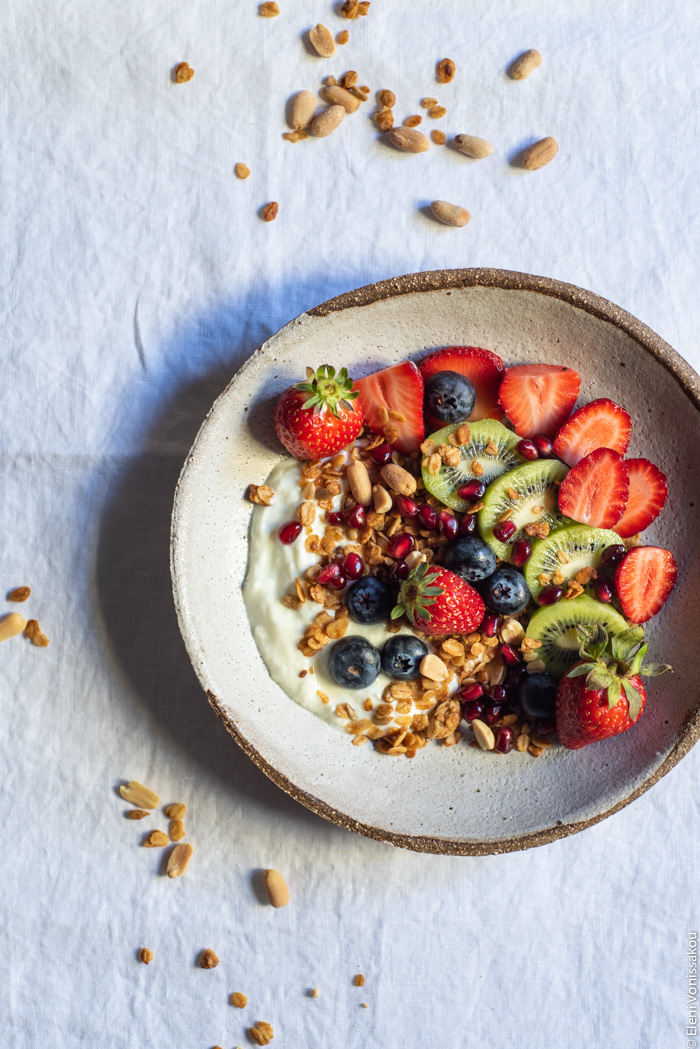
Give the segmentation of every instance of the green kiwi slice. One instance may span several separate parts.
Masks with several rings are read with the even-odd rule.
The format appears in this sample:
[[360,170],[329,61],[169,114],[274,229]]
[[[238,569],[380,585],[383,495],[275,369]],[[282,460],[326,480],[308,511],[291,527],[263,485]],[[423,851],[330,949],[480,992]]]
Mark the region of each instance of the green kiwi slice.
[[538,657],[544,661],[547,671],[555,678],[561,678],[573,663],[579,659],[579,642],[576,631],[577,624],[593,625],[600,624],[610,633],[617,633],[628,628],[625,619],[609,605],[603,604],[584,594],[572,600],[563,599],[555,604],[542,607],[531,617],[525,636],[542,641],[542,646],[536,650]]
[[[438,474],[429,474],[427,466],[428,456],[424,456],[422,475],[425,488],[444,504],[459,512],[467,512],[473,503],[462,499],[458,495],[458,488],[469,480],[478,480],[487,485],[496,478],[525,461],[514,448],[521,438],[496,420],[483,420],[467,424],[470,431],[470,440],[459,448],[460,460],[456,466],[442,465]],[[457,423],[449,425],[434,433],[429,438],[437,445],[448,444],[448,438],[463,424]],[[471,464],[476,461],[483,472],[475,474]]]
[[545,522],[551,531],[560,528],[564,520],[558,508],[558,493],[561,482],[568,472],[568,468],[557,460],[540,460],[519,466],[493,482],[486,491],[483,508],[478,514],[478,525],[481,536],[499,558],[507,560],[511,544],[506,545],[494,537],[493,528],[505,512],[511,513],[509,519],[517,526],[511,542],[525,535],[525,525]]
[[559,569],[565,580],[573,579],[580,570],[587,567],[598,569],[603,551],[610,545],[619,545],[620,539],[614,531],[605,529],[598,529],[583,525],[561,528],[555,533],[534,543],[531,556],[524,567],[524,574],[532,595],[535,601],[544,586],[537,579],[543,572],[551,576]]

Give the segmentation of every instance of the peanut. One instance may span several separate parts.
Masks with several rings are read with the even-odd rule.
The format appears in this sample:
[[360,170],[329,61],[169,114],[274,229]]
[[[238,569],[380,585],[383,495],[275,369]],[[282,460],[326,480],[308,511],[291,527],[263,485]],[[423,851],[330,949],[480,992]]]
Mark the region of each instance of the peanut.
[[391,509],[393,502],[391,495],[385,488],[379,485],[375,485],[372,489],[374,508],[377,513],[386,513]]
[[392,128],[389,134],[389,138],[392,144],[399,150],[410,153],[421,153],[430,149],[430,143],[426,136],[413,128],[402,127]]
[[316,116],[312,122],[310,128],[311,135],[318,137],[325,137],[331,134],[340,124],[344,118],[346,110],[343,106],[335,104],[331,106]]
[[536,170],[543,167],[552,161],[557,154],[559,149],[558,144],[554,138],[549,136],[531,145],[525,152],[523,158],[523,167],[527,170]]
[[360,459],[349,464],[347,468],[347,477],[352,494],[358,504],[365,506],[369,506],[372,502],[372,486],[366,466]]
[[176,845],[169,856],[167,868],[168,878],[174,878],[182,876],[186,870],[194,850],[192,845],[188,843]]
[[436,200],[432,202],[431,209],[434,217],[444,224],[455,227],[463,227],[469,223],[471,216],[469,211],[461,207],[445,201]]
[[472,721],[471,726],[479,746],[483,750],[492,750],[495,746],[495,737],[491,727],[478,719]]
[[121,785],[119,789],[122,797],[127,801],[139,808],[154,809],[159,803],[159,796],[148,788],[144,786],[137,781],[131,781],[126,785]]
[[281,874],[273,869],[266,869],[263,875],[263,879],[270,903],[273,907],[278,908],[285,906],[290,902],[290,896],[288,888]]
[[335,44],[331,33],[325,26],[319,23],[309,31],[309,39],[312,46],[319,56],[326,58],[335,55]]
[[309,90],[302,90],[293,96],[290,107],[289,126],[294,130],[298,130],[306,128],[313,118],[317,104],[315,96]]
[[322,98],[331,105],[338,105],[342,106],[346,113],[354,113],[358,108],[360,104],[360,100],[352,93],[339,85],[331,85],[323,88],[320,93]]
[[529,49],[518,57],[512,64],[509,71],[510,78],[517,81],[527,79],[534,70],[542,64],[542,57],[539,51],[535,49]]
[[427,654],[420,663],[420,672],[422,676],[432,681],[439,682],[445,681],[450,675],[447,667],[443,661],[437,656],[433,654]]
[[487,140],[474,136],[464,134],[460,134],[455,137],[454,142],[457,149],[466,155],[475,159],[483,159],[493,154],[493,147]]
[[407,470],[393,463],[389,463],[382,468],[381,473],[382,478],[391,489],[399,494],[406,495],[410,495],[414,494],[417,488],[417,484],[416,480]]
[[16,612],[11,612],[4,616],[0,620],[0,642],[7,640],[21,633],[25,628],[27,624],[27,619]]

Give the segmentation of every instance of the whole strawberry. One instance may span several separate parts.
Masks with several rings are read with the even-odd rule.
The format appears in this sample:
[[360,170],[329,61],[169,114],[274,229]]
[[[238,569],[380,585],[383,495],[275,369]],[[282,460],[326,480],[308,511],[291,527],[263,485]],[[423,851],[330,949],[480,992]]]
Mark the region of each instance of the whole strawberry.
[[335,453],[348,446],[359,434],[363,425],[362,407],[357,403],[358,391],[353,389],[353,381],[349,378],[347,369],[342,369],[337,373],[331,365],[323,365],[316,372],[307,368],[307,379],[289,388],[278,399],[274,414],[274,423],[278,438],[289,452],[298,459],[322,458]]
[[572,666],[559,684],[556,701],[556,723],[560,742],[569,749],[578,749],[590,743],[617,735],[632,727],[639,719],[645,707],[647,696],[641,675],[655,676],[671,670],[670,666],[656,663],[642,664],[648,648],[644,640],[644,629],[638,626],[610,636],[600,624],[594,627],[579,625],[577,631],[580,643],[581,660]]
[[478,592],[456,574],[444,568],[431,568],[425,560],[419,564],[402,584],[399,593],[397,603],[390,616],[394,620],[405,614],[413,625],[429,635],[466,634],[473,632],[481,623],[486,608]]

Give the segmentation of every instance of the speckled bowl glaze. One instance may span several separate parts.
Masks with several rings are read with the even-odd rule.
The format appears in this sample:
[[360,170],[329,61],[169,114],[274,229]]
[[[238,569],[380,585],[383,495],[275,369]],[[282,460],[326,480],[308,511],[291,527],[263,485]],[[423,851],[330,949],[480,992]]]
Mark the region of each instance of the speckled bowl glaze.
[[[171,553],[174,596],[184,642],[209,701],[237,743],[278,786],[313,811],[343,827],[398,846],[425,852],[478,855],[529,848],[587,828],[637,798],[686,754],[700,733],[698,690],[700,648],[694,635],[700,595],[700,551],[695,507],[700,507],[700,379],[679,356],[644,324],[596,295],[550,279],[505,271],[473,269],[413,274],[365,287],[325,303],[288,324],[253,355],[214,404],[185,463],[175,496]],[[294,702],[269,678],[251,633],[240,589],[246,572],[250,504],[243,497],[249,482],[261,483],[280,456],[272,425],[272,407],[278,394],[302,374],[304,366],[329,361],[358,377],[399,360],[452,344],[480,345],[499,353],[508,364],[539,361],[571,365],[582,374],[581,402],[605,395],[621,402],[634,418],[630,455],[650,457],[668,474],[671,494],[667,510],[644,537],[672,549],[679,563],[678,586],[659,617],[648,626],[651,653],[673,664],[676,672],[652,683],[648,709],[640,724],[622,737],[570,753],[559,747],[538,759],[516,753],[503,757],[462,746],[425,748],[413,761],[379,756],[371,746],[359,748]]]

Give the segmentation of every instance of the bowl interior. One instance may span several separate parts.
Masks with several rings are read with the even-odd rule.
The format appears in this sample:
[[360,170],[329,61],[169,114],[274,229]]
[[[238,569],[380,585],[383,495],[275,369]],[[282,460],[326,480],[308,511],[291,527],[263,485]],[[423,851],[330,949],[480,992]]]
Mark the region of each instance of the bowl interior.
[[[691,371],[656,336],[602,301],[550,282],[490,273],[488,282],[432,279],[422,291],[420,282],[396,282],[301,316],[268,341],[247,363],[211,409],[187,461],[177,491],[173,521],[172,565],[175,598],[181,627],[191,659],[211,702],[241,745],[272,778],[309,807],[350,828],[421,850],[478,853],[526,847],[575,830],[621,806],[673,763],[694,742],[698,648],[690,626],[698,620],[700,560],[694,507],[700,507],[700,432]],[[651,656],[672,663],[676,673],[652,682],[646,715],[635,729],[619,738],[572,753],[557,748],[538,759],[516,753],[504,758],[464,746],[427,748],[410,761],[379,756],[371,747],[359,748],[295,703],[269,678],[250,631],[241,592],[246,566],[250,505],[243,497],[249,483],[261,483],[281,456],[272,425],[272,408],[277,395],[301,375],[305,366],[329,361],[356,376],[438,347],[457,344],[483,346],[500,354],[507,364],[530,361],[565,364],[578,370],[582,379],[580,403],[604,395],[622,403],[632,415],[633,429],[629,455],[651,458],[668,476],[671,494],[666,510],[645,535],[645,542],[671,548],[679,564],[679,584],[659,617],[648,626]]]

